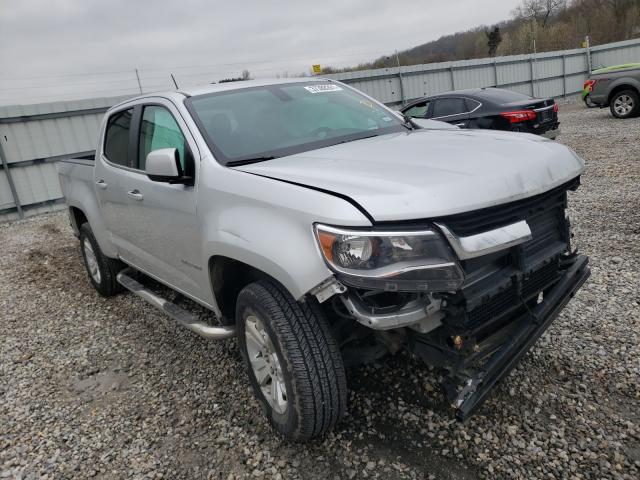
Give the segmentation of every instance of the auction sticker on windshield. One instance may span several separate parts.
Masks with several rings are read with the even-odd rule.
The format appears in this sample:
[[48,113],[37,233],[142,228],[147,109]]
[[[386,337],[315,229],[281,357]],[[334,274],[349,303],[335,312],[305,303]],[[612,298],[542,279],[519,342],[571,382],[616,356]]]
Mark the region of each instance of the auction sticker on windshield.
[[326,84],[322,84],[320,85],[308,86],[304,87],[306,90],[312,93],[320,93],[327,92],[338,91],[342,90],[342,88],[336,85]]

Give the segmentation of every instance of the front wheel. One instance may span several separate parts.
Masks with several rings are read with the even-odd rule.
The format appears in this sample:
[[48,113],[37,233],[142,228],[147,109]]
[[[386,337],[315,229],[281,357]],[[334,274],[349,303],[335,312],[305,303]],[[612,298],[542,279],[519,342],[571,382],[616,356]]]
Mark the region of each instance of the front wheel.
[[615,94],[611,100],[610,109],[612,114],[617,118],[624,119],[632,117],[636,115],[640,112],[640,101],[638,93],[632,90],[625,90]]
[[289,441],[304,441],[327,434],[345,413],[347,397],[346,379],[343,362],[339,349],[320,308],[313,300],[300,304],[281,286],[272,280],[261,280],[246,286],[240,293],[237,300],[236,319],[239,345],[255,395],[264,413],[275,430]]

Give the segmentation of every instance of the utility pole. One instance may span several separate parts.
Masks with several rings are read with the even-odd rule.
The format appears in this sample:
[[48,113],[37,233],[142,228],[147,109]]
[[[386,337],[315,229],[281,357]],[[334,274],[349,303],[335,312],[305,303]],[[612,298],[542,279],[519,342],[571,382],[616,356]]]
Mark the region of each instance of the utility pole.
[[141,85],[138,69],[136,68],[135,70],[137,81],[141,95],[143,92]]

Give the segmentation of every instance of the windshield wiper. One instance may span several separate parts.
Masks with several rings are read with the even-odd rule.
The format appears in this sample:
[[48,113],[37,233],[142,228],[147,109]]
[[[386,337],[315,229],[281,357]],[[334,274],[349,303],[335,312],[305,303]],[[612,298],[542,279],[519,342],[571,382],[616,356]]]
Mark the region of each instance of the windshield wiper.
[[415,130],[419,128],[412,120],[411,117],[407,116],[406,114],[402,113],[402,116],[404,120],[403,124],[407,129],[411,130]]
[[232,167],[248,165],[265,161],[272,160],[279,157],[273,156],[258,156],[260,157],[255,157],[237,160],[227,162],[224,166]]
[[374,135],[369,135],[364,137],[360,137],[352,139],[344,140],[331,145],[335,145],[353,142],[370,138],[374,138],[375,137],[380,136],[380,134],[372,134]]

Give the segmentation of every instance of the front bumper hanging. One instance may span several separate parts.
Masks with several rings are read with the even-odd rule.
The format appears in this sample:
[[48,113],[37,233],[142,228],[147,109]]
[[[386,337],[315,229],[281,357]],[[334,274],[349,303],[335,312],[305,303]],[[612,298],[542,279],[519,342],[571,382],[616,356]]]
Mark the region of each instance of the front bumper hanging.
[[568,260],[571,262],[555,284],[544,296],[543,301],[515,320],[514,325],[507,339],[486,362],[481,368],[468,378],[462,389],[453,400],[452,405],[455,410],[457,418],[463,420],[469,418],[484,401],[494,386],[511,371],[547,329],[560,312],[590,276],[590,270],[588,266],[588,257],[581,255],[577,255]]

